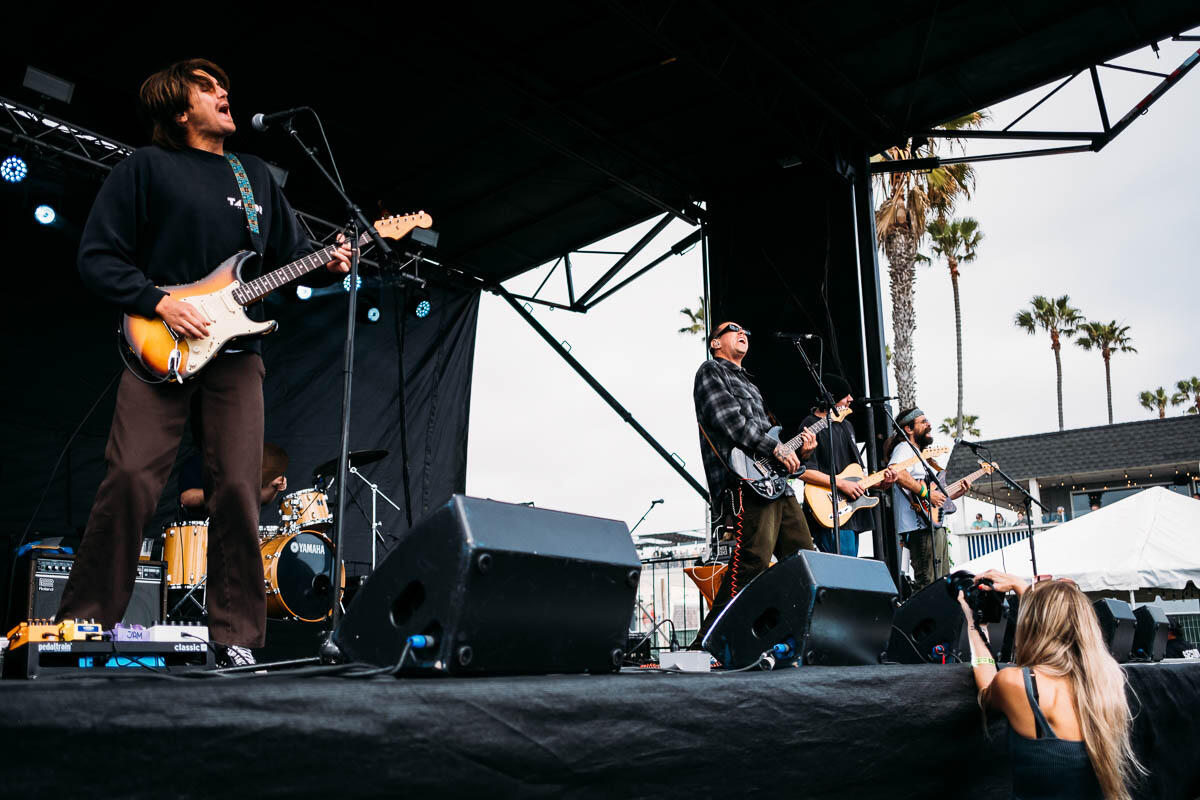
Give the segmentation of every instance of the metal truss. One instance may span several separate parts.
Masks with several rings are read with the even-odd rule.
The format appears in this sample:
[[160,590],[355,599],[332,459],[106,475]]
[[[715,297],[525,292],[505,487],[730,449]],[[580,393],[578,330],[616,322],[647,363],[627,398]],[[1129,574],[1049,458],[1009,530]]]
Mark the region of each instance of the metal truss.
[[[1105,63],[1101,63],[1076,72],[1064,79],[1014,120],[1000,130],[954,130],[935,129],[915,131],[911,136],[915,140],[940,138],[963,139],[1018,140],[1081,142],[1077,144],[1037,148],[990,154],[968,155],[957,157],[933,157],[897,160],[886,159],[871,163],[872,174],[927,170],[947,165],[1083,152],[1099,152],[1143,114],[1200,62],[1200,49],[1191,54],[1170,74]],[[1013,127],[1085,72],[1089,73],[1103,130],[1088,132],[1046,131],[1013,131]],[[1111,123],[1099,76],[1099,68],[1129,72],[1161,78],[1156,87],[1116,122]],[[1200,36],[1174,36],[1173,41],[1200,41]]]
[[[557,259],[532,295],[512,295],[515,299],[559,309],[585,313],[607,298],[671,257],[681,255],[703,239],[703,229],[699,226],[687,236],[670,246],[668,250],[610,288],[605,290],[609,283],[656,238],[672,221],[677,215],[669,212],[661,217],[649,231],[627,251],[577,250],[566,253]],[[611,267],[589,287],[577,296],[575,289],[575,278],[571,258],[572,254],[603,255],[619,256]],[[538,296],[557,270],[562,265],[568,303],[563,303],[543,299]]]
[[134,152],[130,146],[48,115],[43,112],[1,97],[0,108],[3,112],[0,132],[19,142],[31,147],[40,153],[51,152],[106,171]]

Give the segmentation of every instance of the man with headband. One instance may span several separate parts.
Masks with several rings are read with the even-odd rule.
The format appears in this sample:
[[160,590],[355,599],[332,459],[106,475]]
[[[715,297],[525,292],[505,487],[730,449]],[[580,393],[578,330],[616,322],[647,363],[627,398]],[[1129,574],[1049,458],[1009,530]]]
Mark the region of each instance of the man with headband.
[[[924,515],[915,509],[912,498],[916,498],[928,505],[943,509],[948,499],[956,499],[966,493],[971,484],[963,481],[956,483],[953,492],[948,495],[936,476],[929,476],[919,460],[905,470],[895,469],[896,482],[893,488],[893,510],[897,532],[910,551],[915,581],[920,588],[949,573],[949,555],[947,533],[944,527],[936,526],[931,537],[928,523]],[[922,410],[918,408],[901,410],[896,421],[906,435],[902,440],[898,434],[889,439],[889,466],[911,459],[932,443],[932,427]]]

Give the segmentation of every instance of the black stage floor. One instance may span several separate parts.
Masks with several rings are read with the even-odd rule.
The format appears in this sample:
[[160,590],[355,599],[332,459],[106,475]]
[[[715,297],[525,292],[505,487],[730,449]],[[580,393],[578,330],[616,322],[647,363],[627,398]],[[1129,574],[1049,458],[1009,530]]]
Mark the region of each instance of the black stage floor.
[[[940,797],[1007,798],[1005,726],[993,718],[986,739],[967,667],[955,665],[791,669],[730,675],[635,674],[457,679],[353,679],[286,675],[169,680],[154,677],[0,682],[3,781],[6,796],[209,797],[419,796],[738,797],[761,793],[787,797]],[[1131,689],[1137,694],[1136,747],[1153,774],[1135,797],[1190,798],[1200,796],[1200,661],[1128,666]]]

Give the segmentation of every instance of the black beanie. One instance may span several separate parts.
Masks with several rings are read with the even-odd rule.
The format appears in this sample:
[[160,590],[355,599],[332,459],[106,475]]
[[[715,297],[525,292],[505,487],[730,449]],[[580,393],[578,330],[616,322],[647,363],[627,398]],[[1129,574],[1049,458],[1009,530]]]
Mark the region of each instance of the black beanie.
[[[826,373],[822,375],[822,380],[835,403],[848,395],[852,395],[852,390],[850,384],[842,376],[832,373]],[[824,399],[818,396],[817,401],[822,403]]]

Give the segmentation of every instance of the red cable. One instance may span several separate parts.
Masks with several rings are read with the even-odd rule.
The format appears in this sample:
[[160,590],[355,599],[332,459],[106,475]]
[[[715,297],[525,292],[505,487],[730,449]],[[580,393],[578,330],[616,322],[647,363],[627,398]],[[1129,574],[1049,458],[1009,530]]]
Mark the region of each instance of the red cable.
[[737,580],[737,574],[740,558],[740,550],[742,542],[743,526],[743,515],[744,511],[742,493],[743,489],[739,485],[738,498],[738,508],[736,516],[736,537],[731,564],[730,574],[731,598],[736,595],[738,591]]

